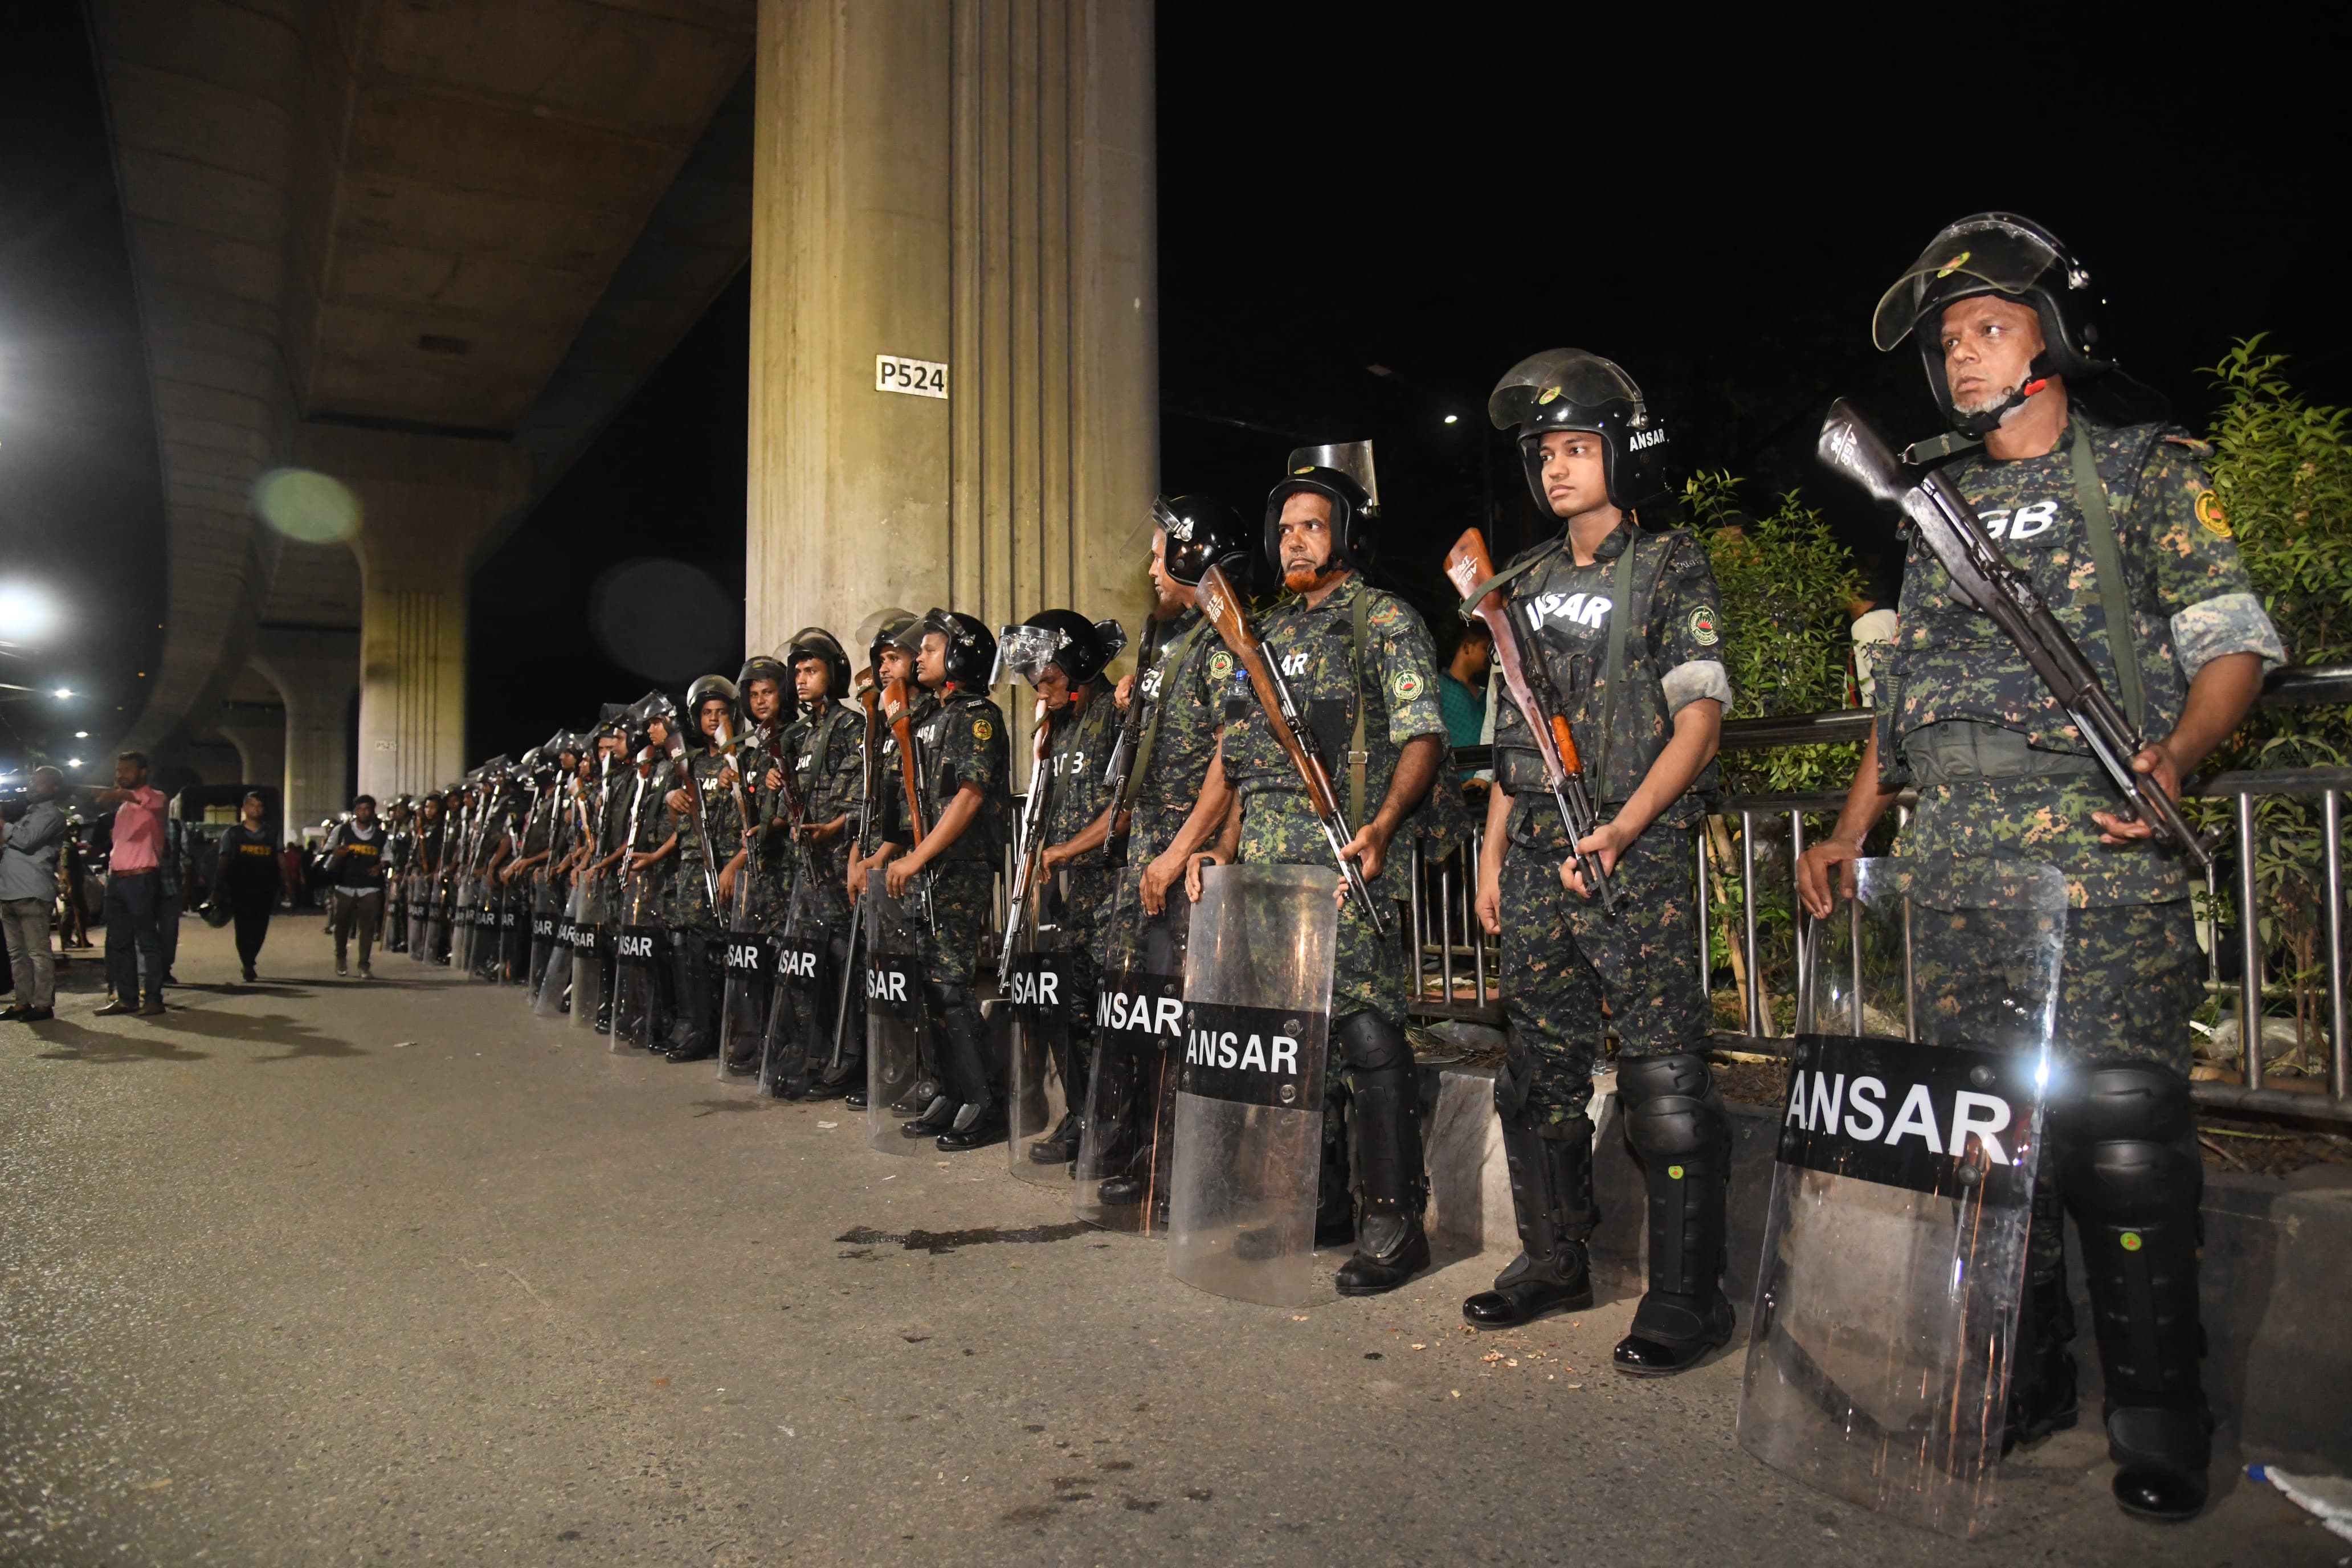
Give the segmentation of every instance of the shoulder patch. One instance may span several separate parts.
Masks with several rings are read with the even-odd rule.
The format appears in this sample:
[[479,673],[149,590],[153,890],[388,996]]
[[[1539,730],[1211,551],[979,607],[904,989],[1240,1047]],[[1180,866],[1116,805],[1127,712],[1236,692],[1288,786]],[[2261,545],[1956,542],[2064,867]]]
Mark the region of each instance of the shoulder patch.
[[2218,493],[2210,489],[2198,491],[2194,505],[2196,517],[2204,527],[2219,537],[2225,539],[2233,538],[2232,532]]
[[1229,650],[1220,647],[1211,655],[1208,663],[1208,669],[1212,680],[1221,682],[1230,676],[1234,667],[1234,660]]
[[975,739],[983,742],[990,740],[994,732],[992,724],[986,718],[974,721],[972,727],[972,733]]
[[1397,698],[1401,702],[1410,702],[1421,695],[1424,689],[1424,682],[1417,671],[1409,668],[1398,672],[1392,680],[1392,688]]
[[1702,606],[1694,610],[1688,618],[1688,626],[1694,640],[1701,647],[1711,647],[1717,645],[1720,639],[1717,613],[1712,606]]

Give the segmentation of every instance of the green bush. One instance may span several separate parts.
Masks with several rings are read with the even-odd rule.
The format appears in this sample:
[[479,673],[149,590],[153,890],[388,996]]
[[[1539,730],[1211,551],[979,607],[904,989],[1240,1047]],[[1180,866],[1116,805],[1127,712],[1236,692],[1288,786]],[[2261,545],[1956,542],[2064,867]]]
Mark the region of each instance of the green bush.
[[[2346,409],[2313,406],[2293,393],[2279,370],[2286,356],[2263,353],[2260,336],[2240,342],[2210,372],[2226,398],[2213,426],[2210,475],[2251,580],[2298,665],[2338,664],[2352,658],[2352,438]],[[2263,912],[2260,930],[2273,993],[2291,1007],[2304,1066],[2315,1067],[2325,970],[2324,828],[2316,800],[2273,795],[2256,805],[2256,878]],[[2352,707],[2258,710],[2205,770],[2340,765],[2352,749]],[[2200,803],[2200,826],[2222,826],[2230,816],[2226,802]],[[2221,901],[2224,919],[2234,918],[2226,895]]]

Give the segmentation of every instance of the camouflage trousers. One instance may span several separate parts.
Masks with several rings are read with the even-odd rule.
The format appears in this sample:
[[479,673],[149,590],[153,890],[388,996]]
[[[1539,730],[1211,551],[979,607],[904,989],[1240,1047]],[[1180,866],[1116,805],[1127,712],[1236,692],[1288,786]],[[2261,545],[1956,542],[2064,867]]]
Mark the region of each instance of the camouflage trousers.
[[1559,879],[1559,866],[1568,854],[1564,834],[1552,846],[1509,845],[1500,870],[1501,974],[1512,1073],[1531,1082],[1528,1104],[1544,1120],[1555,1122],[1580,1115],[1591,1099],[1592,1069],[1602,1058],[1606,1034],[1615,1033],[1622,1057],[1646,1057],[1705,1049],[1709,1014],[1698,974],[1692,847],[1683,829],[1654,823],[1639,837],[1611,874],[1619,913],[1605,918],[1599,903],[1569,891]]
[[[1377,933],[1358,901],[1349,897],[1339,906],[1330,1014],[1334,1023],[1360,1011],[1372,1011],[1401,1030],[1405,1026],[1411,988],[1402,945],[1406,923],[1396,900],[1407,878],[1403,855],[1409,847],[1399,841],[1381,877],[1371,883],[1372,897],[1381,900],[1391,935],[1384,939]],[[1307,865],[1336,869],[1320,826],[1299,796],[1270,792],[1244,797],[1239,859],[1241,863]]]
[[[2202,956],[2195,940],[2189,900],[2068,910],[2053,1047],[2055,1060],[2077,1066],[2116,1060],[2146,1060],[2187,1077],[2192,1052],[2189,1018],[2202,996]],[[2021,910],[1939,910],[1913,906],[1913,984],[1924,1037],[2000,1048],[2015,1011],[2000,1005],[2003,996],[2030,977],[2008,975],[2001,958],[2023,948],[2016,926],[2037,918]]]
[[[994,869],[988,861],[958,858],[935,864],[908,885],[908,899],[926,980],[932,985],[970,987],[973,979],[978,949],[992,929],[994,902]],[[929,880],[929,921],[923,921],[919,893],[927,875]]]
[[1091,1034],[1100,974],[1098,950],[1111,888],[1110,872],[1097,867],[1063,872],[1056,879],[1062,890],[1046,889],[1043,925],[1034,934],[1038,949],[1066,954],[1070,984],[1064,1000],[1065,1022],[1082,1038]]

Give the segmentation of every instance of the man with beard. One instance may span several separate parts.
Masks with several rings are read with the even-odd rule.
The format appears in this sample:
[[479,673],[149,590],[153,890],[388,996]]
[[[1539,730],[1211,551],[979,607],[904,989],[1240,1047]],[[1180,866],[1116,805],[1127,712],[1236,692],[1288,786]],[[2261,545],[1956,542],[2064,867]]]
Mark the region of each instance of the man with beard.
[[[1293,470],[1268,496],[1263,545],[1291,595],[1262,618],[1267,658],[1278,660],[1325,757],[1345,763],[1330,771],[1353,837],[1342,848],[1394,921],[1401,879],[1382,882],[1392,838],[1427,798],[1446,751],[1433,644],[1422,617],[1404,601],[1363,581],[1371,495],[1355,475],[1315,459],[1354,462],[1370,474],[1368,445],[1294,454]],[[1357,1250],[1336,1276],[1342,1295],[1381,1294],[1402,1285],[1431,1259],[1422,1218],[1427,1197],[1416,1065],[1404,1032],[1411,972],[1394,931],[1384,939],[1343,885],[1331,1005],[1332,1083],[1345,1091]],[[1222,847],[1241,861],[1330,866],[1329,847],[1298,772],[1280,745],[1241,668],[1227,679],[1225,731],[1203,795],[1217,799],[1229,788],[1239,796],[1239,815],[1225,825]]]

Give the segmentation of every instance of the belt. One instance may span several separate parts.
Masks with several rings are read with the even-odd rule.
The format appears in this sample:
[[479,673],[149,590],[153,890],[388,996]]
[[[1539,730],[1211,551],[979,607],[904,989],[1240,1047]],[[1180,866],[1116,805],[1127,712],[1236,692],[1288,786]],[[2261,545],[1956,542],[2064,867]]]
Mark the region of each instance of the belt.
[[2101,764],[2090,755],[2034,748],[2023,733],[1997,725],[1968,721],[1948,721],[1921,727],[1903,738],[1903,752],[1916,784],[1925,785],[2030,777],[2061,776],[2102,772]]

